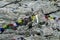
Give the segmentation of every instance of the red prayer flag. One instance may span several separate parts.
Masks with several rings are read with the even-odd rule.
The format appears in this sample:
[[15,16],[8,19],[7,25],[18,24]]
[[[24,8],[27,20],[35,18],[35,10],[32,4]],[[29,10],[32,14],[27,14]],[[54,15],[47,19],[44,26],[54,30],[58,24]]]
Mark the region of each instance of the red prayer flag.
[[48,16],[46,15],[45,14],[45,19],[49,20],[48,19]]
[[9,26],[14,27],[14,24],[9,24]]
[[60,20],[60,18],[57,19]]

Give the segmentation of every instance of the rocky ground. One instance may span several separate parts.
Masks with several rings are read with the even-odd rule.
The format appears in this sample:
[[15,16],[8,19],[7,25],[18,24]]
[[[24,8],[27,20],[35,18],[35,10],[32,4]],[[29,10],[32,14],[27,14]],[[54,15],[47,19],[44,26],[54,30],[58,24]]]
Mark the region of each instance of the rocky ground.
[[[26,13],[30,14],[31,15],[33,13],[38,13],[39,14],[38,17],[39,23],[35,24],[37,23],[33,22],[33,26],[34,25],[32,29],[28,29],[27,30],[28,26],[24,26],[24,25],[20,27],[19,26],[17,30],[11,30],[13,29],[8,30],[8,29],[2,34],[0,34],[0,40],[15,40],[13,39],[18,40],[60,40],[60,22],[59,24],[60,21],[56,22],[58,21],[52,20],[54,21],[50,20],[46,21],[44,18],[42,13],[47,14],[51,13],[49,14],[53,16],[57,15],[55,16],[60,16],[60,1],[59,0],[55,2],[53,1],[49,2],[51,1],[47,1],[43,0],[44,1],[40,0],[36,1],[26,0],[21,0],[23,1],[17,0],[18,1],[14,0],[2,0],[4,1],[0,0],[0,24],[1,28],[4,23],[6,23],[6,24],[15,22],[17,19],[22,18],[24,17]],[[48,26],[46,26],[46,24],[48,21]],[[43,11],[44,12],[41,11],[42,9]],[[32,9],[33,9],[33,10],[32,11]],[[58,12],[58,10],[59,10],[59,11]],[[44,22],[45,22],[45,23],[44,24]]]

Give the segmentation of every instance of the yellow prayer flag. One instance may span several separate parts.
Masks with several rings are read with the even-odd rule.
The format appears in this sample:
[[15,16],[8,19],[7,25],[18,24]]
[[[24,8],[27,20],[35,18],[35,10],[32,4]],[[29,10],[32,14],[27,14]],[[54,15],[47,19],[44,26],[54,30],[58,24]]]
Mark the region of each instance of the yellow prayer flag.
[[54,20],[54,17],[52,16],[50,16],[50,20]]

